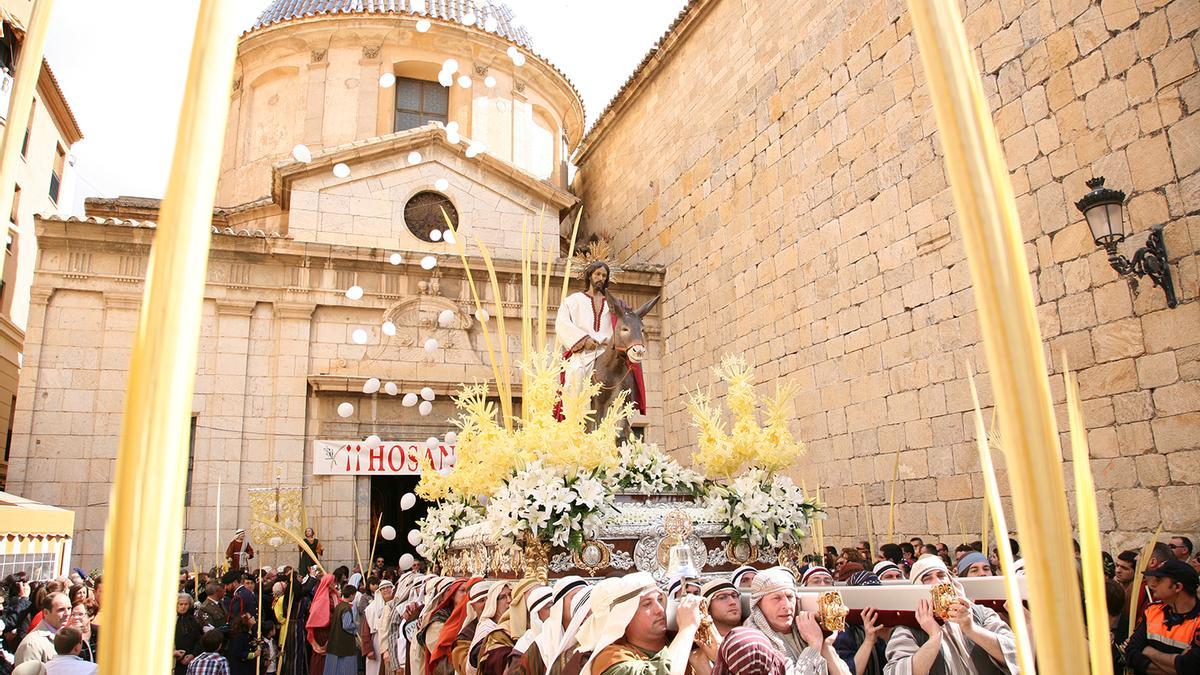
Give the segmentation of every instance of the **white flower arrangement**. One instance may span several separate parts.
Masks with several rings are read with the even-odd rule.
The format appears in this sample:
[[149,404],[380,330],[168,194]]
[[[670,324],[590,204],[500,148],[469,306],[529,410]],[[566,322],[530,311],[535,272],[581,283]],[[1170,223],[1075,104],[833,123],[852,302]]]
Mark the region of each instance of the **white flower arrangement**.
[[532,462],[509,477],[487,502],[486,517],[492,535],[507,541],[515,548],[529,536],[549,545],[579,550],[585,539],[597,537],[603,520],[612,510],[612,493],[598,476],[599,472],[573,471],[549,467],[539,462]]
[[724,529],[734,542],[774,548],[799,544],[808,534],[812,519],[824,518],[823,508],[814,499],[806,498],[802,490],[787,476],[775,475],[755,467],[733,479],[728,485],[716,485],[709,488],[707,505],[715,521],[724,523]]
[[430,507],[424,519],[416,523],[427,553],[429,559],[438,559],[447,551],[458,531],[466,527],[484,521],[484,516],[478,507],[461,498],[452,496],[442,500]]
[[704,493],[705,479],[701,474],[680,465],[675,459],[663,452],[654,444],[647,444],[636,438],[619,447],[619,463],[607,472],[606,481],[612,491],[642,494],[683,494],[696,496]]

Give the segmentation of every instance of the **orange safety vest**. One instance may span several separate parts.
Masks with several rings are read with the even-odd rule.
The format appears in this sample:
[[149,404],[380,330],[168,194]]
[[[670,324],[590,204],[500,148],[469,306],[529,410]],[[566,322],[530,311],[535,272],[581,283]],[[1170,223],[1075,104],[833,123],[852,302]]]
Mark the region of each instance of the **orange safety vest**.
[[1168,653],[1181,653],[1189,649],[1197,638],[1197,634],[1200,630],[1200,615],[1192,616],[1169,628],[1167,627],[1165,606],[1160,603],[1155,603],[1148,606],[1145,613],[1147,642],[1161,644],[1161,651]]

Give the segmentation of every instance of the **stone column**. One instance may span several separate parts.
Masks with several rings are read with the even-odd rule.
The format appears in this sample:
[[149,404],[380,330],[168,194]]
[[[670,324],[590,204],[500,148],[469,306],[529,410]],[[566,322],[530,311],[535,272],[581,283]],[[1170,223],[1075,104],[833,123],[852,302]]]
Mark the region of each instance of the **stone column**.
[[377,45],[365,45],[362,49],[362,57],[359,62],[360,68],[360,74],[358,86],[358,99],[356,133],[355,138],[360,139],[368,138],[378,135],[378,99],[380,95],[378,84],[378,79],[381,75],[381,47]]
[[315,151],[323,146],[323,127],[326,77],[328,66],[328,50],[324,48],[312,49],[311,60],[307,67],[307,82],[305,107],[306,111],[303,130],[303,142]]
[[217,551],[221,551],[236,528],[248,528],[250,515],[247,489],[256,486],[245,473],[244,460],[247,448],[245,403],[248,391],[247,365],[250,348],[250,320],[255,304],[247,301],[216,300],[216,345],[213,392],[204,405],[197,423],[204,423],[212,432],[206,457],[216,471],[209,473],[211,482],[219,475],[222,483],[222,509],[220,526],[217,530]]
[[13,436],[10,446],[8,473],[6,490],[15,494],[25,494],[28,470],[27,465],[32,437],[31,433],[35,416],[36,398],[47,309],[55,289],[36,286],[30,290],[30,309],[24,346],[22,371],[18,386],[17,403],[14,413]]

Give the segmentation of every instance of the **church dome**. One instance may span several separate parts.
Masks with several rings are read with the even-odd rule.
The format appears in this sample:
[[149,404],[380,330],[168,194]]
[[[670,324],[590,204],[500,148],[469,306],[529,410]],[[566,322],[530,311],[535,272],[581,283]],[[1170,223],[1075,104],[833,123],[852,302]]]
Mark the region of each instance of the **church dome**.
[[[390,14],[420,16],[451,22],[466,26],[465,18],[474,15],[473,28],[492,33],[528,49],[533,49],[527,30],[514,22],[515,16],[510,8],[502,3],[495,3],[488,0],[427,0],[423,3],[417,0],[275,0],[262,13],[248,32],[293,20],[322,15],[351,14],[383,15]],[[491,18],[495,20],[494,30],[488,30]]]

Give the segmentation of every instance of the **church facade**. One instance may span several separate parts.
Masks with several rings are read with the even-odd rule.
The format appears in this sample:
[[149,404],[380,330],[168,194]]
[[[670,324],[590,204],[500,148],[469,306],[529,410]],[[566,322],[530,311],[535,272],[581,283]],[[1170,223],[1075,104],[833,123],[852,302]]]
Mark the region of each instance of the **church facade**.
[[[556,259],[564,255],[580,200],[566,189],[565,151],[582,136],[583,104],[565,76],[531,51],[528,38],[505,7],[479,2],[472,22],[457,3],[430,3],[427,15],[398,10],[343,14],[329,3],[278,2],[241,38],[213,230],[193,415],[184,544],[187,563],[209,568],[238,527],[252,528],[252,490],[302,487],[307,518],[333,561],[365,557],[377,518],[406,534],[424,509],[400,510],[399,501],[417,479],[401,461],[356,467],[318,461],[317,453],[330,442],[361,441],[371,434],[414,453],[453,429],[453,396],[459,384],[493,380],[479,320],[497,332],[494,301],[498,296],[509,318],[507,350],[519,356],[520,266],[522,245]],[[74,557],[83,567],[99,567],[129,359],[159,204],[151,199],[88,200],[86,218],[40,217],[38,261],[13,445],[9,491],[77,511]],[[650,439],[661,433],[660,338],[657,315],[647,316],[649,408],[633,422]],[[632,264],[615,277],[614,293],[635,307],[661,292],[662,270]],[[254,541],[262,565],[295,564],[295,545]],[[467,245],[467,267],[444,237],[443,208]],[[492,286],[475,242],[486,244],[494,259],[498,284]],[[466,276],[468,268],[491,316],[478,316]],[[376,552],[391,559],[411,549],[401,536]],[[548,301],[551,327],[564,268],[560,263]],[[436,82],[450,59],[457,61],[451,88]],[[404,402],[432,393],[427,412]]]

